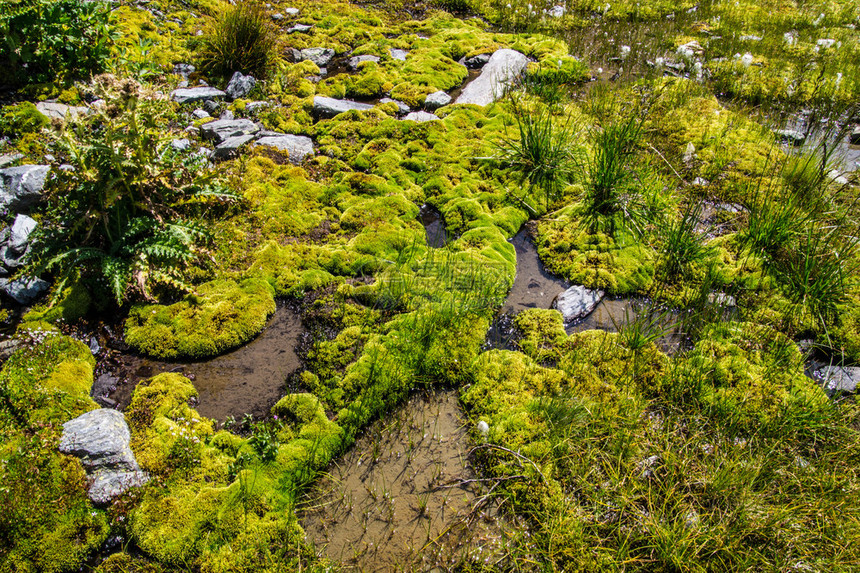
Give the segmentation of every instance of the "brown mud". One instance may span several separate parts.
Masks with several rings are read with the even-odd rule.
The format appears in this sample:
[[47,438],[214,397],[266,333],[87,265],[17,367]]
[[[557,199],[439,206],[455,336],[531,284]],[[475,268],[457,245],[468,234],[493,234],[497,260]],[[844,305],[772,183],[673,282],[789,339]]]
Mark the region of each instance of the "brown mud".
[[511,524],[503,520],[486,493],[493,482],[481,481],[469,462],[470,442],[456,392],[449,390],[415,395],[385,418],[372,424],[349,452],[330,466],[308,495],[300,516],[308,538],[320,555],[343,563],[345,571],[383,572],[453,570],[467,562],[494,566],[506,560],[513,533]]
[[108,397],[115,402],[118,408],[123,409],[130,403],[133,390],[140,381],[164,372],[178,372],[190,379],[200,394],[196,408],[201,415],[223,422],[230,417],[239,418],[249,413],[256,417],[265,417],[271,408],[286,392],[285,384],[287,377],[302,365],[296,349],[304,330],[298,313],[286,306],[280,305],[260,335],[249,343],[233,351],[207,361],[197,362],[165,362],[130,354],[120,354],[115,364],[99,377],[99,382],[110,384],[106,377],[112,378],[116,389],[108,392]]

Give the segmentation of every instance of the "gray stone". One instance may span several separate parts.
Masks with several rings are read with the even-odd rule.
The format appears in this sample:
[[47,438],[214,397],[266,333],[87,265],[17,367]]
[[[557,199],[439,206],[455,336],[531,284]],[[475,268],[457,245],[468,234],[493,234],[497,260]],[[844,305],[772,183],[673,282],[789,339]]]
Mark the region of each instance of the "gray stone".
[[185,151],[191,148],[191,143],[189,139],[184,138],[180,139],[175,139],[171,141],[171,146],[174,150],[181,151]]
[[75,119],[81,115],[87,115],[91,112],[88,108],[79,106],[69,106],[64,104],[51,102],[37,102],[36,107],[39,112],[51,119],[55,119],[64,120],[68,117]]
[[437,91],[428,95],[427,95],[423,106],[428,110],[434,110],[449,104],[452,99],[445,91]]
[[284,19],[284,15],[280,13],[273,13],[275,14],[271,14],[271,19],[276,21],[280,21]]
[[851,393],[855,393],[857,385],[860,380],[860,367],[850,367],[826,366],[819,371],[823,382],[823,387],[829,394],[835,394],[844,392]]
[[191,64],[180,63],[175,65],[174,64],[173,73],[181,76],[184,80],[188,80],[190,74],[194,73],[197,69]]
[[591,313],[604,296],[604,291],[597,289],[589,289],[580,285],[574,285],[557,296],[556,303],[556,307],[562,315],[565,323],[568,323],[586,316]]
[[413,121],[418,122],[437,121],[441,119],[434,114],[428,112],[422,111],[416,111],[408,114],[402,119],[405,121]]
[[76,172],[75,167],[69,164],[62,164],[57,168],[61,171],[66,172]]
[[392,59],[401,61],[405,61],[409,52],[401,49],[392,48],[388,50]]
[[227,96],[231,99],[237,99],[246,97],[253,89],[256,85],[257,79],[250,75],[245,75],[238,71],[234,73],[225,89]]
[[255,136],[252,134],[247,134],[243,135],[238,135],[226,138],[223,142],[220,143],[210,155],[210,159],[217,160],[227,159],[235,156],[240,148],[253,140]]
[[464,63],[467,68],[474,69],[479,69],[485,66],[489,61],[492,55],[488,53],[486,54],[481,54],[470,57],[465,59]]
[[322,69],[327,66],[336,54],[334,49],[318,47],[313,47],[301,50],[294,50],[294,59],[297,61],[302,61],[309,60]]
[[481,75],[465,87],[455,102],[459,104],[473,104],[483,106],[488,105],[504,94],[506,90],[525,71],[529,59],[521,53],[510,49],[500,49],[494,53],[488,62],[483,68]]
[[313,29],[311,25],[300,24],[296,24],[287,29],[287,33],[306,33]]
[[193,110],[191,114],[195,119],[203,119],[211,117],[210,113],[202,109],[198,109],[200,108]]
[[252,114],[261,109],[265,108],[269,106],[269,101],[252,101],[245,104],[245,109],[246,113],[250,113]]
[[399,113],[404,114],[409,113],[411,110],[408,105],[401,101],[389,98],[384,98],[380,100],[380,104],[391,103],[395,103],[398,107]]
[[60,452],[78,457],[92,480],[88,493],[91,500],[99,504],[103,504],[122,494],[130,488],[144,484],[148,481],[148,476],[141,471],[130,447],[130,432],[122,413],[112,409],[103,408],[88,412],[64,424],[59,447]]
[[189,86],[189,82],[186,80],[181,80],[177,85],[177,89],[186,88]]
[[784,142],[789,143],[795,145],[801,145],[805,140],[805,135],[801,132],[797,130],[787,129],[774,130],[774,133]]
[[223,111],[219,117],[220,120],[231,120],[235,119],[235,117],[232,111],[228,109],[228,110]]
[[40,199],[50,169],[49,165],[24,165],[0,170],[0,208],[17,212],[24,211]]
[[7,246],[16,253],[25,253],[29,244],[31,235],[38,225],[35,220],[26,215],[18,214],[15,219],[11,227]]
[[24,305],[29,304],[48,289],[50,283],[38,278],[32,278],[20,277],[14,280],[0,279],[0,287],[7,295],[20,304]]
[[194,88],[182,88],[174,90],[170,95],[171,100],[180,104],[192,103],[210,100],[219,100],[225,98],[227,94],[225,92],[212,87],[196,87]]
[[745,41],[760,42],[762,39],[762,37],[753,35],[743,35],[739,37],[740,41]]
[[856,145],[860,145],[860,126],[855,126],[849,136],[849,143]]
[[374,55],[362,55],[356,56],[350,58],[348,62],[348,68],[352,71],[357,71],[359,65],[365,62],[379,62],[380,58]]
[[21,153],[9,153],[7,154],[0,155],[0,168],[4,168],[16,162],[24,157]]
[[228,138],[245,135],[252,135],[258,133],[259,127],[252,121],[247,119],[219,120],[204,123],[200,128],[203,139],[212,140],[218,145]]
[[284,11],[287,15],[292,16],[297,16],[300,12],[301,11],[297,8],[293,7],[289,7],[284,10]]
[[322,117],[333,117],[339,114],[352,110],[362,111],[372,109],[372,105],[346,100],[340,100],[323,96],[315,96],[313,110],[316,115]]
[[219,102],[215,100],[209,99],[211,100],[206,100],[203,104],[203,108],[207,113],[212,114],[216,113],[220,106]]
[[281,151],[287,151],[290,161],[295,164],[299,164],[309,155],[314,155],[313,141],[309,137],[286,134],[275,134],[265,136],[257,140],[254,145],[261,145],[274,147]]

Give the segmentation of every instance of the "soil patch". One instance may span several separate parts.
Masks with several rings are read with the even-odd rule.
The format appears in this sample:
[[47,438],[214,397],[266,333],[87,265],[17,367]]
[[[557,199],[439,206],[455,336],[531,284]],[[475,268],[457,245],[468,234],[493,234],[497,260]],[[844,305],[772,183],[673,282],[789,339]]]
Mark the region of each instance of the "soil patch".
[[486,489],[467,460],[470,445],[456,391],[441,391],[414,396],[384,419],[373,424],[349,452],[329,467],[327,475],[311,490],[301,519],[308,538],[320,554],[343,563],[345,570],[371,572],[450,570],[467,561],[492,565],[505,560],[512,530],[509,524],[501,519],[496,508],[484,499]]

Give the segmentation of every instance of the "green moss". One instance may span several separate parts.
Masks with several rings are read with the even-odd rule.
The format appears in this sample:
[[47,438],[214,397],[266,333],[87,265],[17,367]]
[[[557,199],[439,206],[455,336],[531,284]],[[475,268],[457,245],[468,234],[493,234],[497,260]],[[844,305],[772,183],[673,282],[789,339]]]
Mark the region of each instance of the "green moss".
[[561,346],[567,337],[564,327],[563,316],[556,310],[528,309],[516,315],[515,324],[521,332],[522,336],[517,342],[524,353],[539,363],[557,358],[557,348]]
[[84,317],[91,307],[92,299],[86,288],[80,282],[76,282],[71,286],[65,289],[59,294],[58,301],[54,304],[39,305],[32,308],[23,318],[24,322],[41,321],[51,323],[61,321],[72,323]]
[[687,377],[698,384],[699,399],[718,417],[735,426],[774,430],[789,421],[795,423],[825,416],[829,403],[822,389],[805,375],[803,357],[793,341],[767,327],[748,323],[727,323],[709,327],[690,355],[685,373]]
[[536,242],[540,258],[551,272],[564,277],[574,283],[605,290],[611,294],[620,295],[646,290],[653,281],[654,271],[653,253],[628,237],[622,237],[619,241],[601,233],[590,234],[583,230],[575,217],[575,208],[566,208],[563,214],[539,225],[539,234]]
[[239,283],[231,280],[219,280],[201,285],[197,292],[170,306],[154,305],[144,305],[133,308],[126,322],[125,341],[140,352],[164,359],[181,357],[200,358],[214,356],[246,343],[263,329],[269,316],[275,311],[274,292],[268,282],[252,279],[248,279]]
[[50,125],[50,121],[47,117],[40,113],[34,104],[29,102],[20,103],[3,107],[0,113],[0,134],[18,138],[26,134],[38,133],[44,128]]
[[0,512],[4,517],[1,529],[4,541],[0,571],[38,571],[55,572],[73,570],[108,536],[107,515],[94,509],[86,496],[87,484],[86,475],[78,459],[60,454],[57,450],[63,423],[97,406],[89,397],[95,363],[88,348],[82,343],[56,333],[31,330],[26,333],[24,346],[6,361],[0,374],[0,429],[3,437],[0,454]]

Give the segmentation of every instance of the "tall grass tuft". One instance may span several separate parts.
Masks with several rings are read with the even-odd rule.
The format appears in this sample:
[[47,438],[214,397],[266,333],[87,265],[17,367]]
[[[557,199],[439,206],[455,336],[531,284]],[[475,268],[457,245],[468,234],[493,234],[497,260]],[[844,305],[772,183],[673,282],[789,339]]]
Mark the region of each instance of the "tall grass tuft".
[[570,183],[575,171],[577,148],[574,142],[575,132],[569,122],[559,126],[554,123],[551,111],[542,109],[532,112],[523,109],[519,103],[513,102],[514,110],[517,120],[517,134],[513,137],[505,137],[497,143],[497,156],[501,162],[519,174],[520,183],[528,186],[529,192],[538,192],[543,198],[547,211],[552,202],[560,198],[565,187]]
[[689,277],[694,267],[704,261],[712,250],[706,245],[703,235],[697,232],[696,228],[700,219],[703,207],[701,202],[688,204],[679,219],[660,224],[663,239],[660,245],[660,250],[665,278],[674,279]]
[[277,38],[263,7],[258,2],[241,2],[233,6],[227,6],[216,18],[209,32],[203,37],[201,61],[203,69],[208,73],[218,77],[228,78],[236,71],[252,75],[258,79],[265,79],[273,68],[277,55],[276,47]]

